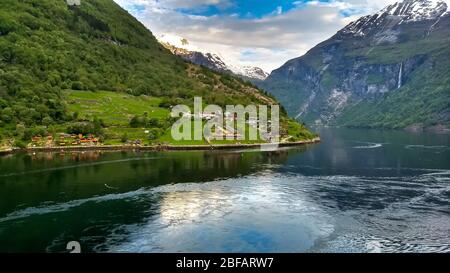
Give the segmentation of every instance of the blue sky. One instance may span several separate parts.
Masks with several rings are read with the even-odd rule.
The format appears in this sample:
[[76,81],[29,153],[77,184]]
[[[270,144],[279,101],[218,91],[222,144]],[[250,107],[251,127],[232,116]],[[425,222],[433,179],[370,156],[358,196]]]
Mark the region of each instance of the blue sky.
[[269,72],[277,68],[290,59],[301,56],[314,46],[330,37],[350,22],[362,16],[377,11],[396,0],[114,0],[148,27],[157,38],[176,44],[184,37],[190,42],[188,49],[219,54],[226,62],[237,65],[247,65],[260,67]]
[[[213,16],[236,16],[241,19],[262,18],[264,17],[288,12],[295,9],[301,9],[305,7],[308,2],[314,2],[329,3],[334,0],[236,0],[225,4],[220,5],[220,1],[216,3],[212,2],[201,3],[188,7],[184,6],[178,7],[174,6],[174,10],[180,13],[190,15],[204,16],[208,17]],[[136,14],[145,11],[146,6],[143,4],[135,4],[133,5],[129,5],[129,9],[133,10]],[[345,17],[351,16],[363,12],[361,9],[350,9],[343,10],[341,14]]]
[[[188,14],[204,16],[227,15],[235,15],[241,18],[262,18],[269,15],[285,12],[295,9],[301,8],[306,2],[311,2],[308,0],[247,0],[243,1],[235,1],[223,7],[212,4],[198,5],[200,6],[189,8],[181,8],[177,11]],[[329,2],[329,0],[322,0],[319,2]]]

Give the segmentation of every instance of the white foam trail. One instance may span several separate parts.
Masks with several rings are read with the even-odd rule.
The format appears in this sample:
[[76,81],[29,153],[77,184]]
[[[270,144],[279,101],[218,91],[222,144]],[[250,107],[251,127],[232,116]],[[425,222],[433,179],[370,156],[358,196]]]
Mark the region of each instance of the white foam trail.
[[354,149],[372,149],[379,148],[383,146],[383,144],[379,143],[367,143],[371,145],[362,146],[358,146],[352,148]]
[[152,191],[142,189],[138,190],[124,193],[116,194],[110,194],[102,196],[97,196],[85,199],[74,200],[69,202],[50,205],[38,207],[31,207],[21,210],[13,212],[0,219],[0,223],[24,218],[29,217],[35,215],[42,215],[52,213],[67,211],[70,209],[77,207],[90,202],[95,202],[97,203],[106,201],[117,200],[125,199],[142,195],[147,194]]
[[[202,183],[184,183],[164,185],[152,188],[143,188],[133,191],[124,193],[112,194],[101,196],[95,196],[90,198],[68,201],[70,202],[52,204],[44,203],[40,206],[27,208],[13,212],[0,219],[0,223],[14,220],[21,219],[35,215],[43,215],[52,213],[63,212],[83,205],[90,202],[95,202],[97,203],[114,200],[121,200],[146,195],[175,192],[181,192],[202,191],[211,189],[212,186],[226,188],[228,185],[228,179],[221,180]],[[300,178],[305,180],[312,179],[315,183],[320,182],[327,183],[330,181],[342,181],[346,182],[351,181],[373,181],[371,179],[358,176],[322,176],[306,177],[296,174],[291,177],[287,175],[283,179],[290,178],[296,180]],[[445,176],[450,174],[450,170],[402,168],[408,170],[416,170],[427,171],[428,173],[415,177],[416,181],[420,183],[420,178],[426,178],[430,177],[437,178],[437,179],[444,175],[443,179],[449,180]],[[377,180],[385,182],[389,181],[389,177],[378,177]],[[247,179],[253,181],[256,177],[248,176]],[[408,181],[408,186],[411,186],[411,181]],[[236,187],[237,183],[233,183],[232,186]],[[398,182],[402,180],[394,180]],[[240,178],[245,180],[246,178]]]
[[35,215],[41,215],[59,212],[63,212],[90,202],[94,202],[98,203],[106,201],[126,199],[144,195],[148,195],[161,193],[180,192],[184,192],[207,189],[212,185],[222,185],[226,180],[216,181],[204,183],[185,183],[164,185],[152,188],[142,188],[138,190],[124,193],[111,194],[100,196],[95,196],[90,198],[74,200],[64,203],[50,204],[42,204],[42,206],[34,207],[30,207],[7,214],[4,218],[0,218],[0,223],[24,218]]

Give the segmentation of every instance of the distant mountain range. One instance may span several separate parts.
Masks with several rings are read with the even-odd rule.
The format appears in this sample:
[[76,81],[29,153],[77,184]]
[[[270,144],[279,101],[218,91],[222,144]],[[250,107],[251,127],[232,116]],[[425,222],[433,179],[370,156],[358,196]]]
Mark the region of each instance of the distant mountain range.
[[309,124],[316,124],[365,127],[400,128],[412,127],[419,128],[450,124],[450,14],[446,3],[438,0],[406,0],[389,6],[374,14],[363,17],[347,26],[332,37],[310,50],[306,55],[289,61],[270,75],[260,86],[274,95],[283,103],[290,114]]
[[[173,45],[168,42],[162,41],[160,39],[160,43],[168,49],[174,54],[181,57],[187,61],[195,64],[200,65],[219,72],[233,74],[242,78],[249,80],[254,80],[261,81],[266,79],[270,75],[260,68],[256,67],[234,65],[228,64],[217,54],[209,53],[205,53],[198,51],[193,51],[180,47]],[[184,43],[189,43],[184,38]]]

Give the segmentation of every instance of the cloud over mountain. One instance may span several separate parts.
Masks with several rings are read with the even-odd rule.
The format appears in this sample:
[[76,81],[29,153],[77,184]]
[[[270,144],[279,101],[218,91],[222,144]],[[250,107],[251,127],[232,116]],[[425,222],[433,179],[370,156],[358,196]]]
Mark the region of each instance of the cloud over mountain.
[[171,34],[187,38],[193,44],[209,52],[219,53],[236,64],[259,66],[268,72],[282,65],[285,61],[301,55],[320,42],[330,37],[345,25],[363,15],[371,13],[382,8],[388,4],[397,1],[389,0],[368,1],[370,0],[292,1],[279,0],[267,1],[249,0],[243,1],[226,0],[114,0],[128,10],[150,28],[158,36],[165,34]]

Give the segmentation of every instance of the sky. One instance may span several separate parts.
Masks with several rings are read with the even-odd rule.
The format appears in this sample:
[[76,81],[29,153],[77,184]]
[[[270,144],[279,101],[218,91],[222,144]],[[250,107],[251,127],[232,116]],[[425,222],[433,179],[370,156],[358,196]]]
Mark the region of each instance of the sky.
[[269,72],[279,67],[289,60],[301,56],[314,46],[330,37],[346,25],[364,15],[374,13],[397,0],[114,0],[151,30],[156,37],[162,40],[168,41],[175,45],[183,38],[189,41],[188,49],[219,54],[227,63],[241,66],[246,65],[259,67]]

